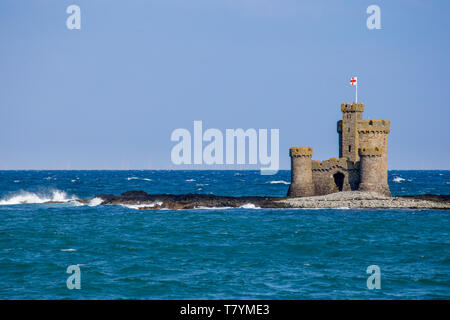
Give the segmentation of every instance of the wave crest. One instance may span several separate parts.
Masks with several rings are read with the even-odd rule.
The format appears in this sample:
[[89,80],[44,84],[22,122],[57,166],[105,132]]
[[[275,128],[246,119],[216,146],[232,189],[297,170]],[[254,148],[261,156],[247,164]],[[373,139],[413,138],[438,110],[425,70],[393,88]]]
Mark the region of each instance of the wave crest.
[[88,206],[92,207],[97,206],[101,204],[102,204],[103,200],[102,198],[96,197],[92,199],[88,202]]
[[286,181],[281,180],[277,180],[275,181],[270,181],[266,183],[275,184],[284,184],[288,185],[291,183]]
[[129,181],[132,180],[137,180],[150,181],[148,182],[153,181],[152,179],[148,178],[141,178],[133,176],[134,177],[128,177],[125,179]]
[[69,197],[66,192],[59,190],[53,190],[46,194],[42,193],[42,194],[31,192],[25,191],[21,191],[11,196],[4,198],[0,200],[0,205],[7,205],[28,204],[35,204],[51,202],[65,202],[78,200],[75,196]]
[[252,203],[249,203],[242,205],[238,208],[249,209],[261,209],[261,208],[256,206]]

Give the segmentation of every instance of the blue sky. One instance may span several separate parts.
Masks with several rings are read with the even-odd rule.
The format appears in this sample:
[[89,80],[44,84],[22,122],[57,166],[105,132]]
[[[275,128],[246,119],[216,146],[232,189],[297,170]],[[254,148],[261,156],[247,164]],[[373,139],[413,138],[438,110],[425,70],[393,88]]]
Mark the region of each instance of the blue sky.
[[[340,103],[353,101],[354,91],[349,84],[350,76],[359,77],[359,98],[366,106],[365,119],[390,119],[389,169],[450,169],[450,36],[450,2],[443,0],[401,0],[391,1],[337,0],[307,1],[285,0],[140,0],[125,1],[87,0],[1,0],[0,8],[0,169],[178,169],[170,160],[170,152],[175,143],[170,141],[171,132],[178,127],[193,130],[193,120],[202,120],[204,128],[280,128],[280,161],[282,169],[289,169],[288,148],[292,146],[310,146],[314,148],[314,159],[327,159],[338,155],[336,121],[341,118]],[[66,8],[72,4],[81,6],[82,30],[68,30]],[[380,5],[382,30],[368,30],[366,8],[372,4]]]

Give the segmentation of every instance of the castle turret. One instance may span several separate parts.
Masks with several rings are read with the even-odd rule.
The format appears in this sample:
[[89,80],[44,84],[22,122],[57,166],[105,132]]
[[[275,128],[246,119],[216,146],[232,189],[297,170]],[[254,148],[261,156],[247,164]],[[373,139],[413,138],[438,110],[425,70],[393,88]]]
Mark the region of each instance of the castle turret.
[[390,131],[390,120],[362,120],[358,122],[358,136],[359,148],[369,148],[382,147],[383,169],[387,171],[388,164],[387,166],[388,139],[388,135]]
[[387,181],[387,168],[384,161],[384,152],[382,147],[363,147],[359,149],[360,165],[360,181],[359,190],[364,191],[375,192],[387,196],[391,196],[390,190]]
[[291,184],[288,191],[288,196],[293,197],[311,196],[315,194],[314,184],[312,178],[312,159],[313,149],[309,147],[294,147],[290,148],[291,166]]
[[355,162],[359,160],[358,149],[359,147],[358,122],[362,120],[362,114],[364,110],[364,103],[342,103],[341,106],[342,116],[342,120],[338,121],[337,130],[339,134],[339,158],[346,158],[351,161]]

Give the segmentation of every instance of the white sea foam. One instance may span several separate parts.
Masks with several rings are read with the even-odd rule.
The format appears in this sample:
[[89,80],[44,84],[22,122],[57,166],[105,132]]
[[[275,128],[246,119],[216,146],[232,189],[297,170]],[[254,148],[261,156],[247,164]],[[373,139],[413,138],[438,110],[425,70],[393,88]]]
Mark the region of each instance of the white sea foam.
[[125,207],[131,209],[135,209],[137,210],[143,208],[152,208],[156,206],[160,206],[164,203],[159,201],[157,202],[156,202],[148,204],[131,205],[123,204],[119,204],[123,207]]
[[132,180],[141,180],[148,181],[152,181],[152,179],[146,178],[133,177],[135,176],[131,177],[129,177],[125,178],[129,181]]
[[74,196],[69,197],[66,192],[58,190],[53,190],[48,193],[44,193],[40,194],[26,191],[21,191],[11,196],[4,198],[0,200],[0,205],[6,205],[27,204],[35,204],[48,202],[52,201],[57,202],[65,202],[77,200]]
[[239,207],[239,208],[250,209],[261,209],[260,207],[256,207],[255,205],[251,203],[246,203],[248,204],[245,204]]
[[197,180],[194,179],[189,179],[184,181],[188,182],[193,182]]
[[100,205],[103,201],[103,199],[98,197],[94,197],[96,198],[91,199],[88,204],[88,206],[92,206],[91,207]]
[[394,177],[393,181],[397,183],[399,183],[405,181],[405,179],[401,177],[397,176],[398,177]]
[[18,180],[14,180],[14,183],[20,183],[22,181]]
[[59,251],[68,252],[74,252],[78,250],[71,248],[67,248],[69,249],[62,249]]
[[80,206],[84,206],[85,204],[81,202],[80,202],[77,200],[71,200],[67,203],[73,206],[77,206],[76,207]]
[[270,181],[265,183],[276,184],[284,184],[289,185],[290,183],[290,182],[279,180],[275,181]]

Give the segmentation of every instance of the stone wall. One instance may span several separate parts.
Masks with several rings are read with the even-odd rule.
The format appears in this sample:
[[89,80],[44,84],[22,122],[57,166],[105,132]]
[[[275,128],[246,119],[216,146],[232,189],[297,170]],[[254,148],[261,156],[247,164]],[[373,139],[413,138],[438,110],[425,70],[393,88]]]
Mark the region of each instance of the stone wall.
[[[315,195],[323,195],[340,191],[344,191],[357,190],[359,183],[359,166],[350,161],[345,158],[335,159],[337,158],[333,158],[323,161],[312,161],[312,175],[315,191]],[[338,175],[342,175],[341,179]],[[340,183],[340,179],[343,181]]]

